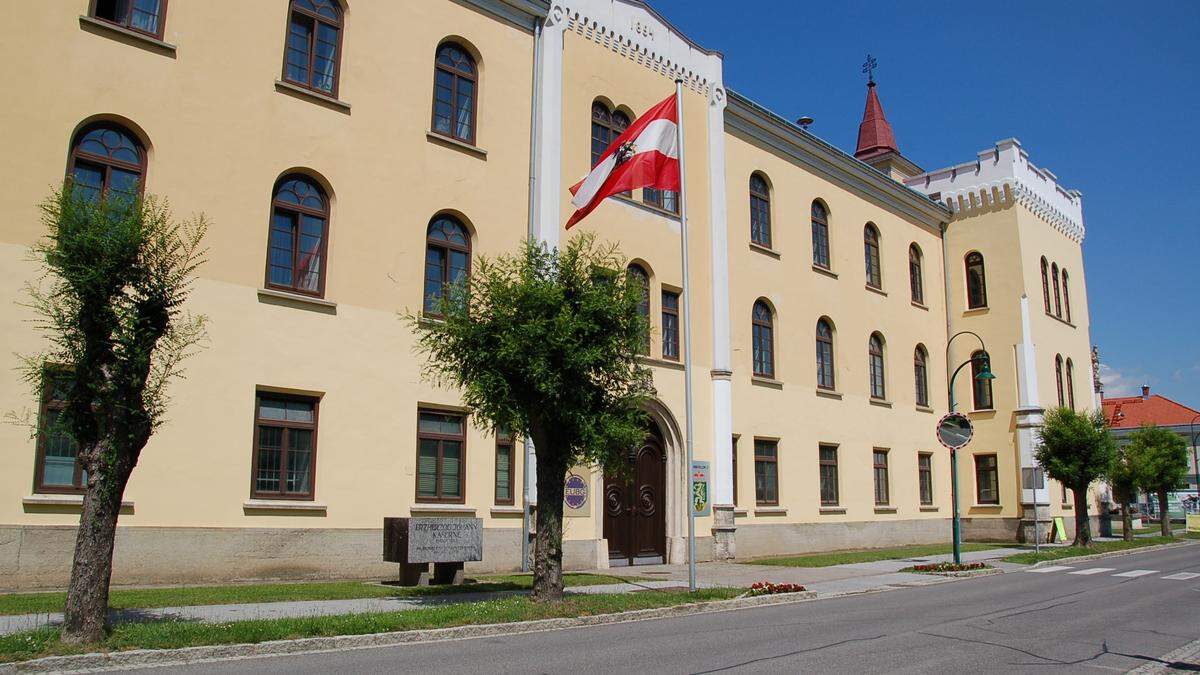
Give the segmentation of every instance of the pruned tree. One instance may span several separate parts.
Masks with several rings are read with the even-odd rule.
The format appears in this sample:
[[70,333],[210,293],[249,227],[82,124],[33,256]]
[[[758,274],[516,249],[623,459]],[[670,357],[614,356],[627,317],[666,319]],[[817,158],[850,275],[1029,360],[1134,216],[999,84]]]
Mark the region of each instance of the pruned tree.
[[146,443],[163,420],[168,402],[166,383],[182,374],[181,365],[204,337],[204,317],[187,314],[183,306],[190,293],[195,272],[205,253],[200,246],[207,227],[203,215],[183,223],[174,221],[167,207],[152,197],[140,198],[115,191],[99,195],[66,183],[41,205],[47,235],[32,247],[33,258],[43,267],[43,279],[28,286],[30,301],[48,345],[43,353],[25,357],[25,377],[40,398],[45,387],[56,386],[66,405],[54,429],[73,439],[86,480],[61,637],[72,644],[102,640],[108,630],[108,602],[116,526],[125,487]]
[[1109,474],[1116,455],[1116,447],[1101,411],[1079,412],[1067,407],[1059,407],[1046,410],[1043,423],[1038,433],[1039,446],[1036,450],[1036,458],[1048,476],[1064,484],[1073,491],[1075,527],[1073,546],[1090,547],[1092,539],[1088,515],[1087,492],[1092,483]]
[[1137,486],[1158,499],[1161,524],[1161,535],[1169,537],[1172,533],[1168,511],[1168,493],[1179,488],[1185,482],[1188,470],[1187,443],[1181,436],[1167,429],[1151,424],[1146,424],[1130,434],[1126,452],[1130,455]]
[[1119,504],[1121,509],[1123,540],[1128,541],[1133,541],[1132,515],[1130,505],[1137,500],[1137,468],[1127,447],[1119,449],[1106,477],[1112,489],[1113,497]]
[[418,336],[418,350],[426,356],[425,376],[438,384],[459,388],[476,426],[517,430],[533,440],[536,454],[538,501],[534,558],[534,598],[542,601],[562,599],[562,522],[565,474],[572,465],[587,464],[621,471],[627,450],[644,440],[647,418],[643,405],[653,393],[650,372],[639,362],[649,326],[638,309],[645,290],[641,282],[623,273],[625,262],[614,245],[598,244],[593,234],[583,233],[572,238],[561,250],[526,241],[516,253],[478,261],[470,278],[457,281],[438,300],[437,318],[406,316]]

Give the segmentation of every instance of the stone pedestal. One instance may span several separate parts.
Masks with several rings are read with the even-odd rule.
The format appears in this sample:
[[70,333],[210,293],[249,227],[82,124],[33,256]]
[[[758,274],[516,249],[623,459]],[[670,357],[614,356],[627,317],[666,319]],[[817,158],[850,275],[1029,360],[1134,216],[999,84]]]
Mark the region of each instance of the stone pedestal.
[[713,505],[713,512],[714,521],[712,529],[713,541],[713,560],[731,560],[736,558],[736,544],[735,537],[736,529],[733,505]]
[[1034,543],[1040,533],[1041,544],[1048,543],[1053,524],[1049,504],[1022,504],[1023,512],[1019,527],[1018,537],[1020,542],[1030,544]]

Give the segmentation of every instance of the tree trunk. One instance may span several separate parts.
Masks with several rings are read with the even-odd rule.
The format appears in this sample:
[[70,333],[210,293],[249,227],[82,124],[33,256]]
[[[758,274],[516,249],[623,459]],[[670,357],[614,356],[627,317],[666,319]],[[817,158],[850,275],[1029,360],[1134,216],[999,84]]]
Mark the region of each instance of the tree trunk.
[[1164,487],[1160,487],[1157,493],[1160,514],[1161,536],[1168,537],[1172,537],[1172,530],[1168,510],[1168,490]]
[[1133,541],[1132,515],[1129,506],[1129,502],[1121,501],[1121,507],[1122,525],[1123,539],[1126,541]]
[[1074,501],[1075,521],[1075,537],[1071,546],[1090,547],[1092,542],[1090,523],[1088,516],[1087,494],[1088,484],[1072,487]]
[[532,434],[537,454],[537,482],[538,500],[533,568],[534,576],[532,597],[535,601],[556,602],[563,598],[562,545],[562,518],[566,467],[562,459],[562,452],[547,435],[534,430]]
[[115,534],[124,484],[114,485],[104,477],[105,471],[96,462],[89,470],[89,485],[84,497],[67,597],[61,641],[72,645],[102,641],[109,631],[108,618],[108,605]]

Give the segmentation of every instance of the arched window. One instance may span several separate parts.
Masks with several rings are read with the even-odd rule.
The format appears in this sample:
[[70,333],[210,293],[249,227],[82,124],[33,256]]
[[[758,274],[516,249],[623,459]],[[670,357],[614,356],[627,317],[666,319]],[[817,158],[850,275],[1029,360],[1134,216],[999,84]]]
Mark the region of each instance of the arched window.
[[879,235],[878,231],[873,224],[868,223],[864,228],[865,268],[867,285],[877,289],[882,289]]
[[[610,109],[603,101],[595,100],[592,105],[591,146],[591,167],[595,167],[599,163],[600,158],[616,138],[627,129],[630,123],[630,119],[623,111]],[[620,194],[629,198],[633,192],[627,191]]]
[[1059,407],[1065,406],[1063,371],[1063,360],[1061,355],[1056,355],[1055,360],[1055,370],[1057,394],[1057,399]]
[[987,306],[986,284],[984,258],[980,252],[971,252],[965,257],[968,309],[982,308]]
[[770,192],[768,184],[761,174],[755,173],[750,176],[749,185],[751,240],[755,244],[770,248],[772,241],[770,203]]
[[878,333],[873,333],[869,340],[869,360],[870,394],[873,399],[886,399],[884,364],[884,342],[882,336]]
[[827,269],[831,269],[828,223],[828,212],[820,201],[813,201],[811,208],[813,260],[814,265]]
[[973,409],[978,410],[990,410],[994,408],[994,404],[991,379],[982,379],[978,377],[983,371],[983,367],[986,362],[987,356],[984,351],[977,351],[971,354],[971,374],[973,401]]
[[1040,261],[1041,281],[1042,279],[1044,305],[1045,313],[1050,315],[1051,309],[1049,283],[1048,260],[1043,256]]
[[763,299],[754,302],[752,320],[753,375],[763,377],[774,378],[773,316],[769,306]]
[[915,349],[914,354],[914,369],[916,404],[919,406],[928,406],[929,404],[927,352],[923,346],[919,344]]
[[816,347],[817,387],[830,390],[835,390],[835,368],[833,342],[833,332],[831,324],[823,318],[817,322],[816,331]]
[[335,0],[291,0],[289,16],[289,26],[283,74],[285,81],[334,97],[337,96],[342,23],[342,9]]
[[307,176],[292,173],[277,181],[273,197],[266,285],[272,287],[323,297],[324,288],[327,228],[329,213],[327,197],[319,185]]
[[1054,302],[1055,316],[1062,318],[1061,298],[1060,287],[1059,272],[1057,264],[1053,263],[1051,266],[1051,274],[1054,296]]
[[432,116],[432,131],[471,144],[475,143],[477,70],[474,59],[460,44],[449,42],[438,46],[435,61],[435,85]]
[[450,286],[467,275],[470,269],[470,237],[464,225],[457,219],[449,215],[439,215],[432,220],[428,228],[425,261],[424,308],[425,314],[439,315],[440,298],[448,291]]
[[912,302],[919,304],[924,304],[923,299],[923,286],[922,253],[919,247],[915,243],[910,245],[909,254],[909,266],[911,298]]
[[[648,330],[650,323],[650,278],[648,273],[645,268],[638,264],[634,263],[629,265],[627,271],[627,275],[632,279],[638,282],[642,290],[642,294],[638,309],[640,315],[645,322]],[[650,348],[649,333],[647,332],[645,343],[642,346],[642,354],[649,354]]]
[[136,136],[123,127],[113,123],[102,122],[86,126],[77,133],[72,143],[69,172],[73,187],[79,195],[94,200],[104,195],[114,193],[131,198],[136,197],[142,190],[146,164],[146,153]]
[[1067,398],[1067,404],[1073,411],[1075,408],[1075,401],[1073,385],[1073,362],[1069,357],[1066,361],[1066,367],[1065,374]]
[[1061,273],[1061,281],[1063,301],[1065,312],[1065,319],[1069,324],[1071,321],[1071,315],[1070,300],[1068,284],[1068,274],[1066,270],[1062,268]]
[[94,0],[91,4],[91,16],[109,23],[161,39],[163,32],[163,12],[165,0]]

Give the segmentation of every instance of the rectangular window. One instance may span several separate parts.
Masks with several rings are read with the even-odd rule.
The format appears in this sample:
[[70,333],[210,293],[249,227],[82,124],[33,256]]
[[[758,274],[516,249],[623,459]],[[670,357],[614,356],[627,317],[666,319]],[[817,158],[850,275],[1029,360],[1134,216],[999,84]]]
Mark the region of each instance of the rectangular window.
[[680,360],[680,313],[679,304],[680,294],[672,291],[662,290],[662,358],[672,360]]
[[465,461],[465,418],[462,414],[425,410],[420,410],[418,416],[417,502],[447,502],[460,503],[464,501]]
[[760,505],[778,506],[778,490],[777,441],[771,440],[755,439],[754,443],[755,479],[756,503]]
[[997,456],[993,455],[975,455],[975,464],[977,499],[977,504],[999,504]]
[[160,25],[161,9],[161,0],[94,0],[92,14],[96,18],[110,22],[120,26],[156,37],[161,37]]
[[839,492],[838,469],[837,446],[821,444],[819,448],[819,462],[820,498],[822,506],[836,506],[839,502]]
[[86,474],[77,458],[77,445],[65,425],[63,412],[66,407],[67,392],[71,383],[69,373],[61,369],[47,368],[43,373],[43,387],[39,418],[37,440],[37,453],[35,473],[36,493],[84,493],[86,486]]
[[254,451],[254,470],[252,496],[257,498],[278,499],[312,499],[314,494],[315,456],[318,399],[312,397],[294,396],[260,392],[256,399],[256,429]]
[[932,454],[928,453],[918,453],[918,462],[920,501],[921,505],[933,505],[933,500]]
[[496,505],[511,505],[515,504],[513,475],[514,477],[515,457],[514,452],[515,446],[512,436],[505,429],[497,430],[496,437],[495,483],[494,500]]
[[880,505],[886,505],[890,503],[888,466],[888,451],[876,449],[873,453],[874,486],[875,494],[875,504]]
[[678,214],[678,193],[670,190],[660,190],[655,188],[647,187],[643,189],[643,203],[674,214]]
[[738,436],[733,434],[732,441],[732,449],[731,453],[732,457],[732,472],[733,502],[735,506],[738,504],[738,472],[737,467],[738,445]]

